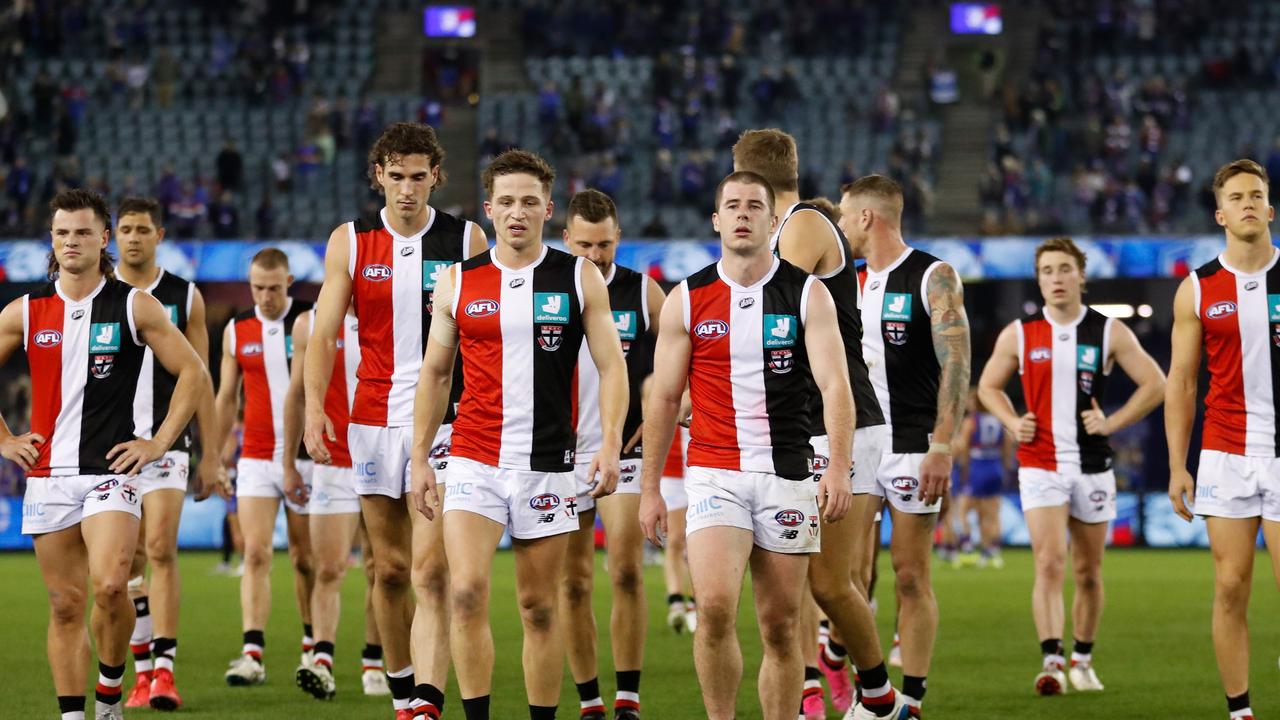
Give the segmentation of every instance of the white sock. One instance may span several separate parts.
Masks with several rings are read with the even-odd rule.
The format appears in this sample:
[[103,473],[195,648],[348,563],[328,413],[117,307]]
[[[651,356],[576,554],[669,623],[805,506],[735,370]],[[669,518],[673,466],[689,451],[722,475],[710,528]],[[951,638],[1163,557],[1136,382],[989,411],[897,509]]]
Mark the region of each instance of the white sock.
[[1232,720],[1235,720],[1239,718],[1251,717],[1253,714],[1251,708],[1244,708],[1244,709],[1231,712],[1229,716]]
[[1072,664],[1091,664],[1091,653],[1087,654],[1083,654],[1075,652],[1072,652],[1071,657]]
[[62,713],[60,717],[63,720],[85,720],[84,711],[72,711],[70,712]]

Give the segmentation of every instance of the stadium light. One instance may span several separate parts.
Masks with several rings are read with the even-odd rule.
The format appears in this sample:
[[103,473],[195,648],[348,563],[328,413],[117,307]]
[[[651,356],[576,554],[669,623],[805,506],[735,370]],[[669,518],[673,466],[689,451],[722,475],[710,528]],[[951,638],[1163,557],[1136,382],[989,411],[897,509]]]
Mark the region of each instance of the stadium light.
[[1135,314],[1135,309],[1133,305],[1122,303],[1116,304],[1094,304],[1090,306],[1107,317],[1123,319],[1132,318]]

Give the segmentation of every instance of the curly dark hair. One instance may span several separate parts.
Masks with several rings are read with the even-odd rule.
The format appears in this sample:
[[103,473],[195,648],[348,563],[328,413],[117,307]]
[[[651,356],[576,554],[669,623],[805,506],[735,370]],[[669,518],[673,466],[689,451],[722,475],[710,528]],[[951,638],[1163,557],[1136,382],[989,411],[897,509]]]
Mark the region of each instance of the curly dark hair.
[[[70,212],[86,209],[90,209],[98,220],[103,223],[103,229],[110,229],[111,221],[107,203],[101,194],[89,189],[76,188],[61,191],[49,202],[50,217],[60,210]],[[114,260],[105,247],[100,254],[99,270],[105,277],[114,278]],[[55,255],[51,250],[48,257],[48,279],[53,282],[58,276],[60,268]]]
[[438,177],[433,190],[443,187],[446,181],[446,174],[442,165],[447,154],[438,140],[435,130],[427,124],[408,122],[396,122],[386,127],[374,143],[367,156],[367,173],[372,189],[381,190],[381,186],[377,182],[375,166],[386,166],[397,161],[404,156],[418,154],[427,155],[431,166],[438,168]]

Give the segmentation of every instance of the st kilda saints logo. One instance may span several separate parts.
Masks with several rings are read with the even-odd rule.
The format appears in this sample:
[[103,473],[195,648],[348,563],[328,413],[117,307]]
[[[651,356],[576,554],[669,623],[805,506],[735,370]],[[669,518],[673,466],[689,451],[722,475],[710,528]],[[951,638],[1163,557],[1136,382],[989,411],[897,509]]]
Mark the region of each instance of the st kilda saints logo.
[[887,341],[892,345],[899,346],[905,345],[908,339],[906,324],[901,322],[884,322],[884,335]]
[[91,370],[91,375],[96,379],[105,379],[110,376],[114,366],[114,355],[94,355]]

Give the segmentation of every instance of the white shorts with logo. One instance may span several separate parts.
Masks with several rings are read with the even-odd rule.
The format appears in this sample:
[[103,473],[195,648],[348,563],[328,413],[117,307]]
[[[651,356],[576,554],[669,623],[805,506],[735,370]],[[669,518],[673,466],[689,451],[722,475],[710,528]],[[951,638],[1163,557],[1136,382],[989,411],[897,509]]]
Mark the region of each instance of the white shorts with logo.
[[[864,494],[874,492],[876,476],[889,440],[888,425],[878,425],[854,430],[851,484],[852,492],[856,494]],[[815,475],[819,477],[829,461],[829,438],[825,435],[811,437],[811,446],[814,452],[814,463]]]
[[530,540],[576,531],[579,527],[574,473],[570,471],[556,473],[500,468],[465,458],[452,458],[445,479],[444,512],[465,511],[480,515],[507,527],[513,539]]
[[[895,453],[886,451],[882,457],[876,477],[876,482],[871,492],[880,497],[886,498],[891,507],[903,513],[923,515],[940,513],[941,508],[941,498],[927,505],[919,499],[920,483],[920,466],[926,454],[922,453]],[[890,445],[886,441],[886,449]]]
[[1058,472],[1035,468],[1020,468],[1018,472],[1019,492],[1023,511],[1039,508],[1069,505],[1069,516],[1085,523],[1109,522],[1116,517],[1116,481],[1113,471],[1109,470],[1099,473],[1083,473],[1078,465],[1059,465]]
[[1252,457],[1211,450],[1201,450],[1193,510],[1197,515],[1237,519],[1260,517],[1267,521],[1280,522],[1280,458]]
[[[309,513],[307,504],[300,504],[287,497],[284,490],[284,471],[282,463],[263,459],[242,458],[237,462],[236,495],[237,499],[251,497],[283,499],[287,510],[304,515]],[[298,460],[296,464],[304,484],[310,490],[312,486],[312,471],[315,464],[310,460]]]
[[171,450],[158,460],[143,467],[135,478],[143,496],[155,490],[170,489],[186,492],[188,485],[188,478],[190,470],[190,456],[188,452]]
[[752,532],[755,545],[769,551],[788,554],[816,553],[820,551],[820,532],[816,494],[812,482],[791,480],[767,473],[737,471],[700,467],[688,467],[684,480],[688,501],[686,516],[686,537],[704,528],[722,526],[735,527]]
[[662,477],[660,481],[660,493],[669,511],[686,509],[688,505],[688,499],[683,478]]
[[135,479],[120,475],[78,475],[70,476],[29,477],[23,500],[22,534],[39,535],[69,528],[96,514],[111,511],[125,512],[137,518],[141,517],[141,492]]
[[[393,498],[401,498],[409,492],[411,484],[410,460],[414,434],[412,426],[388,427],[369,426],[352,423],[348,427],[348,441],[355,483],[355,492],[359,495],[381,495]],[[436,434],[430,455],[437,475],[437,484],[444,484],[444,479],[441,474],[448,465],[452,431],[452,425],[441,425]]]
[[317,464],[312,469],[310,499],[308,505],[309,513],[313,515],[328,515],[360,513],[359,497],[355,491],[355,479],[352,468]]
[[[589,493],[596,487],[596,480],[587,476],[591,466],[589,462],[574,464],[574,474],[578,505],[577,512],[583,512],[594,509],[596,505],[596,499],[591,497]],[[614,494],[640,494],[640,483],[641,461],[637,459],[625,459],[620,461],[620,475]]]

